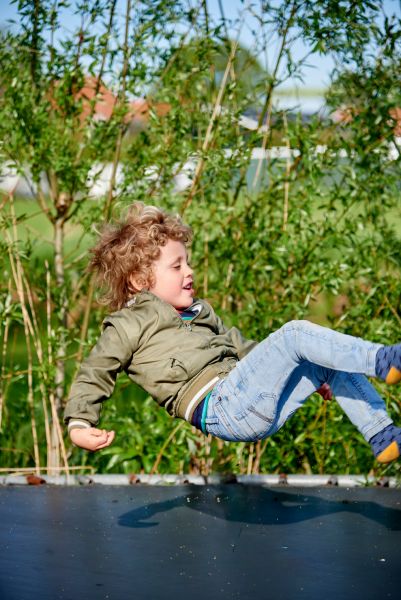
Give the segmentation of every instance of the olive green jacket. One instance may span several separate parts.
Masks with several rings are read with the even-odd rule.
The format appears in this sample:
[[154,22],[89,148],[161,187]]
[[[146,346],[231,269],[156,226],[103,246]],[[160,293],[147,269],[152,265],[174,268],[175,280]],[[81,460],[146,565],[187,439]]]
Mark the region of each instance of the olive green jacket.
[[237,328],[226,329],[207,301],[195,299],[191,308],[200,312],[189,322],[183,321],[175,309],[169,304],[148,291],[143,291],[128,302],[126,307],[106,317],[103,323],[103,331],[97,343],[83,363],[71,389],[64,415],[65,422],[72,426],[96,426],[99,420],[102,402],[112,395],[118,373],[123,371],[146,391],[173,416],[185,419],[190,422],[195,408],[220,379],[230,372],[238,360],[247,354],[258,342],[244,339]]

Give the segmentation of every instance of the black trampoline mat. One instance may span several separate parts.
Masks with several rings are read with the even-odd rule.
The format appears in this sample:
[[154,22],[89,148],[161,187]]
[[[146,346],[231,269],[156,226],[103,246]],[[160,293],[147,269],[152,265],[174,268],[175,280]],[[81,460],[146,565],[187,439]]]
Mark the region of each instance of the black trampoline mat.
[[288,488],[234,484],[230,485],[130,486],[9,486],[0,488],[0,600],[75,600],[176,599],[201,600],[218,598],[315,599],[401,599],[401,490],[377,488]]

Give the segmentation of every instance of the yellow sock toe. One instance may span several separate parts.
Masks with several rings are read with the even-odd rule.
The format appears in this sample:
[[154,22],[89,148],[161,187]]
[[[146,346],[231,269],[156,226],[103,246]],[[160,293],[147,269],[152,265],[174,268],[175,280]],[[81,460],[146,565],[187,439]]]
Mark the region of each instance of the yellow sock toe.
[[401,371],[400,371],[394,367],[391,367],[387,375],[385,380],[387,384],[391,384],[390,385],[398,383],[401,381]]
[[388,446],[376,457],[379,462],[382,463],[387,463],[392,461],[396,459],[400,456],[399,448],[397,443],[398,442],[394,441]]

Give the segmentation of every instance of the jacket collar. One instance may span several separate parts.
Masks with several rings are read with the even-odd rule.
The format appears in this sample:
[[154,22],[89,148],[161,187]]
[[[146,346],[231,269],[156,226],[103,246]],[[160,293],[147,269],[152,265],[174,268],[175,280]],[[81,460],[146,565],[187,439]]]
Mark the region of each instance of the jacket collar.
[[[124,304],[124,308],[129,308],[133,306],[141,304],[144,302],[149,301],[154,302],[173,307],[168,303],[161,299],[157,296],[151,292],[147,290],[143,290],[137,293]],[[202,301],[198,298],[194,298],[192,303],[188,309],[193,309],[199,314],[203,307]]]

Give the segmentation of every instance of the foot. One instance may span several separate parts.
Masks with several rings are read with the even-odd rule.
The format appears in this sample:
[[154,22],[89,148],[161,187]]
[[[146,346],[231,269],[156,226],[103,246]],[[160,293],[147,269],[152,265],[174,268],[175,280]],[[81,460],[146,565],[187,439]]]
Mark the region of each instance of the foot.
[[384,346],[379,349],[376,355],[376,363],[375,368],[376,372],[376,376],[384,380],[388,384],[395,384],[401,381],[401,344],[390,346]]
[[401,429],[391,424],[390,424],[370,439],[369,441],[376,459],[381,463],[388,463],[398,458],[401,453]]

